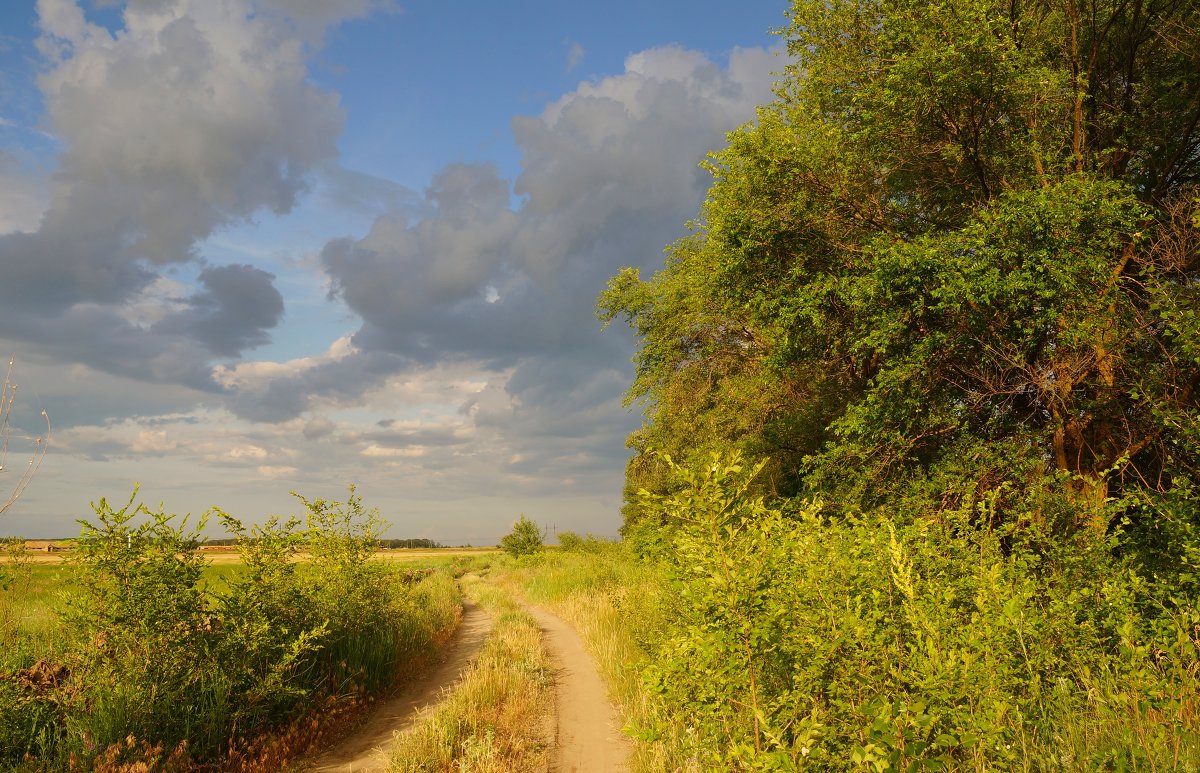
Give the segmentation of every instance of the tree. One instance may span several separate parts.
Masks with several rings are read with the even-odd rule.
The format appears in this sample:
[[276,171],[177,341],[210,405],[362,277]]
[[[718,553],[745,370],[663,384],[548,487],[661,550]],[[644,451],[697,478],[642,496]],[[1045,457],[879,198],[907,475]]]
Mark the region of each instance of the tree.
[[[692,235],[672,246],[665,269],[647,282],[629,268],[613,279],[599,303],[603,320],[625,316],[642,339],[631,398],[645,401],[648,422],[631,440],[630,491],[669,485],[646,449],[659,448],[685,460],[725,445],[773,458],[761,484],[779,497],[807,491],[856,507],[903,502],[930,513],[995,494],[1000,518],[1030,513],[1058,530],[1105,529],[1118,513],[1133,518],[1191,490],[1200,470],[1200,5],[1189,0],[1030,3],[966,0],[934,5],[907,0],[794,0],[785,34],[794,61],[777,87],[778,97],[704,164],[715,178]],[[626,525],[645,515],[631,503]]]
[[499,547],[507,553],[515,558],[536,553],[542,549],[543,541],[543,536],[538,526],[532,521],[521,515],[513,527],[512,532],[502,538]]

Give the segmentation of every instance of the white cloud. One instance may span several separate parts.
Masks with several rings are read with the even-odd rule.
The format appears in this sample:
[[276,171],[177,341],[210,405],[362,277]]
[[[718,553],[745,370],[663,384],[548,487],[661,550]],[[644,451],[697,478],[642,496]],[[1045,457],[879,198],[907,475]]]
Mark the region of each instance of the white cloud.
[[565,71],[569,73],[575,70],[582,62],[586,55],[586,51],[582,45],[574,41],[570,41],[570,46],[567,53]]
[[338,363],[357,351],[348,335],[334,341],[325,352],[318,355],[292,359],[284,362],[260,361],[244,361],[229,365],[218,365],[213,370],[213,377],[220,384],[230,389],[251,392],[266,388],[272,380],[287,377],[294,377],[322,366]]
[[[522,152],[522,174],[511,185],[487,165],[450,164],[435,178],[422,203],[380,215],[363,238],[331,240],[320,257],[336,294],[363,320],[342,357],[311,367],[244,366],[261,374],[253,398],[234,407],[244,416],[287,420],[304,412],[367,404],[379,411],[389,398],[455,410],[457,429],[448,437],[444,418],[421,418],[440,438],[470,441],[462,446],[436,445],[412,436],[379,437],[351,429],[327,432],[357,447],[361,459],[417,461],[425,471],[443,470],[470,454],[490,458],[491,474],[476,476],[471,488],[518,486],[523,491],[569,486],[578,491],[618,488],[625,437],[638,421],[620,402],[630,377],[628,336],[615,329],[601,335],[593,312],[596,297],[621,264],[658,265],[663,246],[682,234],[684,222],[695,214],[710,180],[697,166],[707,151],[722,144],[725,133],[754,115],[754,107],[770,99],[775,53],[762,50],[735,51],[725,68],[695,51],[664,47],[630,56],[623,74],[581,85],[536,116],[514,119],[512,128]],[[454,369],[470,387],[451,388],[442,375]],[[517,210],[510,209],[510,188],[525,199]]]
[[178,445],[171,440],[166,432],[162,430],[144,430],[138,432],[129,446],[129,450],[135,454],[152,453],[161,453],[174,450]]
[[417,458],[426,456],[428,451],[424,448],[419,446],[413,446],[401,448],[384,447],[376,444],[372,444],[360,451],[360,454],[367,457],[375,457],[392,458],[396,457],[411,458]]
[[297,468],[290,466],[283,466],[263,465],[255,468],[260,477],[271,479],[288,478],[293,478],[298,476],[299,472]]
[[229,449],[223,455],[224,457],[235,461],[248,460],[259,460],[267,458],[269,454],[266,449],[252,445],[243,445]]
[[[198,501],[219,499],[210,482],[218,475],[224,491],[261,492],[264,479],[304,480],[307,495],[338,496],[331,486],[357,480],[365,491],[390,491],[397,510],[419,501],[424,514],[403,516],[424,529],[447,521],[445,501],[474,498],[474,511],[491,514],[515,493],[575,511],[583,496],[611,519],[616,512],[626,434],[638,421],[620,403],[630,375],[631,338],[619,329],[600,334],[593,312],[596,295],[621,264],[653,267],[696,210],[709,182],[696,163],[770,96],[770,71],[780,64],[766,51],[736,51],[724,67],[695,52],[667,47],[630,57],[623,74],[582,84],[535,116],[514,119],[513,132],[522,154],[522,174],[509,181],[488,165],[451,164],[420,194],[356,173],[328,175],[341,118],[335,97],[318,91],[307,78],[304,46],[278,14],[312,12],[312,24],[326,24],[320,8],[303,3],[250,17],[239,0],[135,2],[126,7],[127,28],[114,35],[88,27],[75,3],[43,0],[46,38],[61,58],[42,80],[53,124],[66,147],[40,230],[0,238],[0,328],[50,361],[87,363],[55,370],[50,391],[76,411],[54,443],[72,467],[65,480],[119,457],[188,480]],[[263,210],[287,210],[319,169],[325,198],[376,218],[366,234],[327,243],[319,262],[337,296],[362,324],[319,354],[276,362],[238,359],[276,324],[278,294],[269,275],[246,265],[173,270],[169,263],[190,260],[194,243]],[[346,0],[339,13],[356,13],[372,3]],[[195,109],[174,96],[197,92]],[[88,114],[100,116],[91,137],[84,120]],[[582,529],[563,515],[560,526]],[[92,389],[87,401],[67,400]]]
[[[287,213],[308,188],[313,171],[334,160],[343,116],[336,96],[316,88],[309,79],[306,45],[283,15],[257,13],[243,0],[133,0],[122,8],[123,26],[114,32],[90,23],[81,5],[73,0],[39,0],[37,7],[47,65],[39,80],[50,127],[63,147],[48,191],[43,199],[0,164],[0,248],[0,328],[9,337],[65,361],[161,383],[185,384],[215,393],[210,362],[265,343],[282,315],[282,300],[270,274],[249,266],[205,266],[188,287],[173,286],[163,267],[195,261],[194,246],[223,226],[248,220],[262,210]],[[365,2],[330,3],[321,17],[327,21],[337,13],[364,14],[377,4]]]

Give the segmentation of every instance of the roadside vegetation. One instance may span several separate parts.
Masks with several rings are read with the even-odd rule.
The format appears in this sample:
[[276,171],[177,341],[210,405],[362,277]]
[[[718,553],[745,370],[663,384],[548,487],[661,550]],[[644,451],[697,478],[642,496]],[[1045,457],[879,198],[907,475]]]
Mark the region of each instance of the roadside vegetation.
[[[403,669],[417,667],[453,629],[459,613],[458,592],[449,569],[420,573],[371,559],[381,524],[375,511],[366,510],[352,488],[346,502],[301,499],[307,519],[274,519],[250,529],[220,510],[213,513],[236,536],[243,565],[212,574],[197,546],[203,525],[137,503],[134,497],[119,510],[102,498],[86,523],[69,565],[55,568],[67,582],[40,631],[16,619],[22,607],[6,592],[0,611],[0,770],[279,770],[346,719],[374,693],[392,686]],[[10,588],[24,581],[28,590],[49,567],[29,567],[25,577],[6,566]],[[308,553],[308,562],[295,561],[300,548]]]
[[[971,0],[948,3],[793,1],[783,34],[792,57],[769,103],[705,163],[714,180],[690,235],[671,246],[663,271],[648,280],[626,268],[599,299],[602,320],[626,319],[641,339],[629,400],[643,404],[647,421],[630,437],[623,547],[525,561],[522,584],[597,621],[612,615],[626,630],[637,698],[623,698],[645,770],[1200,770],[1200,107],[1200,7],[1195,3],[1018,4]],[[652,576],[658,601],[626,573]]]
[[669,617],[665,605],[668,598],[664,575],[654,565],[638,559],[628,548],[628,543],[612,542],[567,532],[558,534],[559,548],[516,561],[504,560],[494,562],[488,580],[538,605],[549,609],[576,629],[594,660],[625,723],[625,730],[636,739],[631,764],[636,771],[678,770],[687,765],[688,757],[673,741],[687,742],[683,724],[672,729],[663,702],[655,700],[646,688],[642,673],[655,655]]
[[476,661],[430,715],[397,739],[391,751],[391,770],[400,773],[472,771],[478,773],[545,770],[553,740],[553,696],[551,670],[538,624],[516,604],[510,593],[469,574],[462,579],[465,594],[494,617],[493,630]]

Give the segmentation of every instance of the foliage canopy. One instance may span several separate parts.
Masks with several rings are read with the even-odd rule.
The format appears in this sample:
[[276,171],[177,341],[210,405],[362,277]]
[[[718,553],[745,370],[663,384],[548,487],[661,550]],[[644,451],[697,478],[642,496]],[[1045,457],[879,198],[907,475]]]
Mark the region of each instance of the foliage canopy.
[[794,0],[785,34],[792,59],[777,86],[778,98],[704,163],[715,179],[691,235],[670,246],[665,268],[649,281],[625,268],[599,300],[603,320],[625,317],[642,339],[630,400],[644,400],[649,421],[632,439],[626,530],[647,513],[632,495],[640,488],[667,492],[672,484],[652,448],[691,462],[730,446],[773,460],[761,479],[767,494],[785,497],[807,492],[863,509],[897,501],[931,513],[996,496],[996,518],[1043,520],[1059,533],[1179,510],[1200,469],[1200,5],[1186,0],[1025,3],[965,0],[934,4],[903,0]]

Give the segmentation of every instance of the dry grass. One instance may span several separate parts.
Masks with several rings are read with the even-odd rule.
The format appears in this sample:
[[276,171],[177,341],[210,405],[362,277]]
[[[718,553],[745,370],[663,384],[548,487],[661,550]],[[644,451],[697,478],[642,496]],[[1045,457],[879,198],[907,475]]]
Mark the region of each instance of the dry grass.
[[508,773],[547,770],[552,732],[552,684],[549,663],[538,624],[518,607],[507,593],[470,576],[464,578],[464,590],[495,617],[493,632],[476,662],[436,709],[392,745],[391,770],[395,773],[470,771],[474,773]]
[[[657,631],[666,625],[661,606],[662,590],[658,574],[614,545],[599,545],[596,553],[546,552],[537,562],[504,562],[494,569],[492,581],[551,610],[577,630],[594,660],[626,727],[640,730],[662,726],[661,709],[647,692],[640,674],[648,656],[641,640],[647,632]],[[635,733],[629,764],[634,773],[657,773],[665,770],[691,772],[697,770],[690,755],[678,752],[678,743],[671,748],[652,732]],[[683,727],[675,735],[685,737]]]

